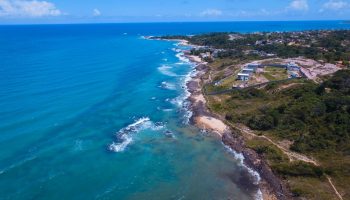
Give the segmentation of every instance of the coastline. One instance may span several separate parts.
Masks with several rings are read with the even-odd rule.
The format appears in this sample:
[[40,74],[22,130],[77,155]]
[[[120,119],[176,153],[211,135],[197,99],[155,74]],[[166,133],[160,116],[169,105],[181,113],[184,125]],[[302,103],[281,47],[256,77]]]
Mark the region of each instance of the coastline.
[[[202,91],[202,85],[207,81],[204,77],[210,69],[207,63],[202,61],[200,57],[198,56],[189,55],[183,52],[185,57],[191,62],[195,64],[196,74],[186,83],[187,91],[191,94],[188,98],[190,105],[190,110],[192,111],[192,115],[190,119],[190,122],[199,128],[205,130],[215,133],[218,138],[222,140],[223,145],[232,150],[237,154],[243,155],[242,163],[252,174],[257,173],[259,177],[258,186],[259,190],[256,195],[256,199],[271,200],[288,199],[289,193],[286,187],[282,183],[282,182],[278,177],[274,175],[272,171],[265,161],[253,150],[245,147],[245,142],[243,138],[239,133],[238,130],[234,130],[223,122],[226,121],[220,116],[210,111],[207,107],[207,101],[205,95]],[[178,41],[180,45],[192,46],[187,40],[170,40],[173,41]]]

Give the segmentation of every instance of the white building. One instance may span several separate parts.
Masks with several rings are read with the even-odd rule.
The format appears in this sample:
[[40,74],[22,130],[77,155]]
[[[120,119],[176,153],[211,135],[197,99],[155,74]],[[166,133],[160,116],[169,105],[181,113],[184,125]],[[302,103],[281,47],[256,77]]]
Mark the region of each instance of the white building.
[[238,73],[238,79],[242,81],[248,81],[250,76],[250,74],[244,73]]

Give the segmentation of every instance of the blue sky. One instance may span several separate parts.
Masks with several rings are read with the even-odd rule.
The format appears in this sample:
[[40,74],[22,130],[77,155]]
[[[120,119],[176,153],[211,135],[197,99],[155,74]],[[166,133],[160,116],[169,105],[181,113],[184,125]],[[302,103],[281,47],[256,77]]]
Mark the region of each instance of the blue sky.
[[272,20],[327,20],[350,19],[350,0],[243,0],[245,1],[237,0],[44,0],[0,0],[0,24],[23,23],[97,23],[102,22],[106,23],[115,22],[161,22],[184,21],[219,21]]

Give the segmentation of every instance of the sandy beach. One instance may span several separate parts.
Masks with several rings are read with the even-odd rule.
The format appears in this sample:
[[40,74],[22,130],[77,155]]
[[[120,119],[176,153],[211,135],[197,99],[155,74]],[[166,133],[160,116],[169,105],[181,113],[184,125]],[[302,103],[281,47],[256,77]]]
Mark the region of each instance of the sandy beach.
[[209,130],[216,133],[220,136],[222,137],[225,132],[225,131],[229,130],[227,126],[220,120],[213,117],[207,116],[199,116],[194,118],[195,122],[199,128]]
[[213,133],[221,139],[223,143],[231,148],[238,153],[243,154],[245,158],[244,163],[250,168],[258,172],[262,178],[259,184],[259,186],[261,193],[261,198],[265,200],[269,200],[286,199],[284,195],[275,195],[279,193],[284,193],[281,186],[280,181],[272,172],[268,166],[253,150],[245,148],[243,139],[231,130],[229,126],[225,124],[221,118],[208,110],[206,104],[207,102],[205,96],[202,91],[203,76],[207,73],[209,69],[207,63],[202,61],[200,57],[184,54],[188,59],[196,64],[196,75],[187,83],[187,87],[190,94],[189,100],[190,102],[193,115],[190,121],[199,128]]
[[[222,121],[216,118],[207,110],[206,105],[206,100],[201,90],[201,80],[198,76],[202,76],[200,75],[204,73],[203,71],[198,71],[196,77],[191,80],[187,85],[191,94],[190,98],[192,110],[194,111],[194,113],[192,121],[195,125],[201,129],[210,131],[215,133],[222,137],[225,132],[229,131],[229,127]],[[195,60],[196,60],[196,63],[201,63],[202,65],[202,62],[197,62],[200,58],[196,56]],[[197,70],[200,70],[200,67],[197,67]],[[193,59],[194,55],[190,58]]]

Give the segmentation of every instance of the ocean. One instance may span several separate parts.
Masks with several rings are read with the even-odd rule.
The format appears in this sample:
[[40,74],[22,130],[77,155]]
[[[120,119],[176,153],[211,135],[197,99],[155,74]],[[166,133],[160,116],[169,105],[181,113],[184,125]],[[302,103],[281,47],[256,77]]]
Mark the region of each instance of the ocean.
[[209,32],[228,32],[285,31],[327,29],[350,29],[350,25],[339,21],[307,21],[303,22],[243,22],[108,24],[54,25],[20,25],[0,26],[0,199],[158,199],[237,199],[242,200],[260,198],[256,183],[259,177],[243,165],[241,156],[224,147],[220,140],[212,134],[201,131],[188,123],[191,113],[188,109],[186,83],[194,72],[194,65],[182,56],[181,49],[189,48],[180,46],[176,42],[147,40],[143,36],[160,35],[195,34]]

